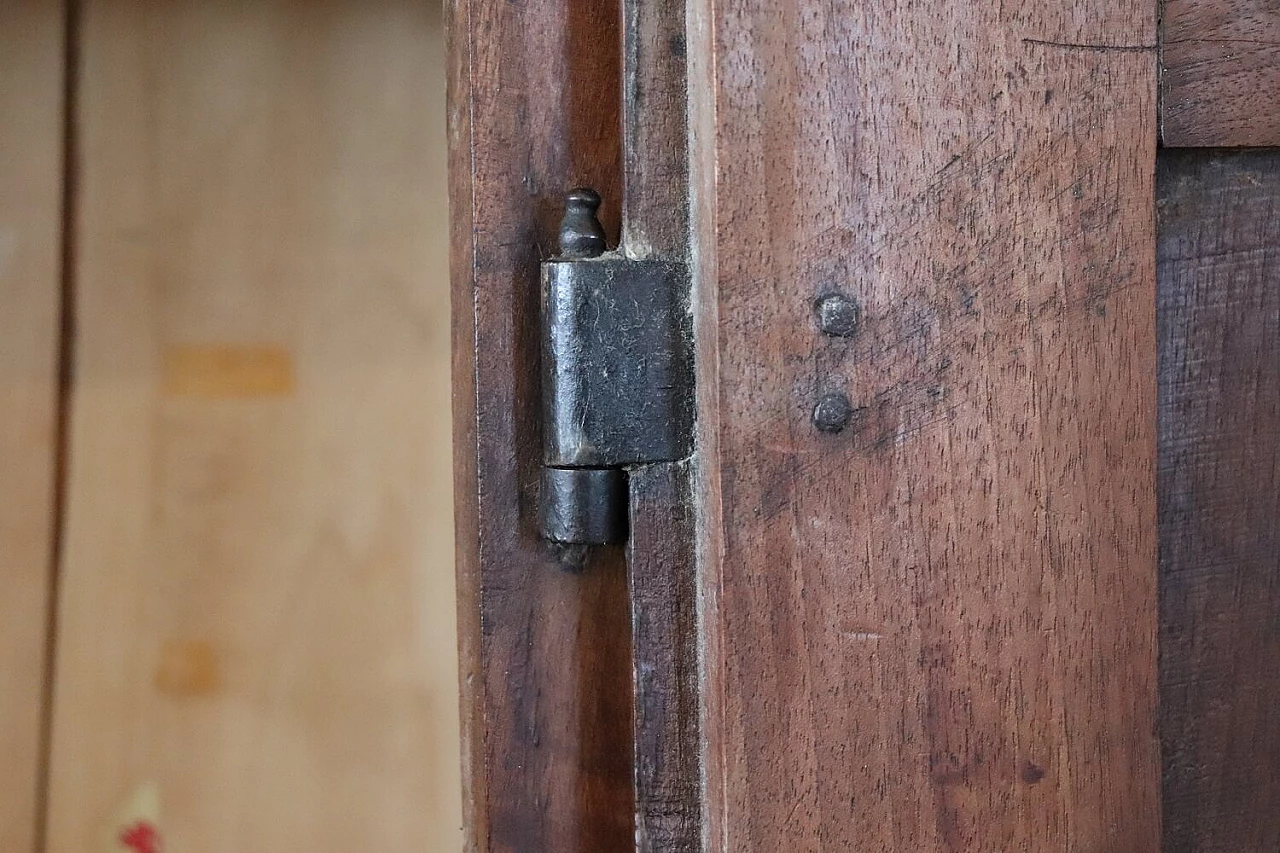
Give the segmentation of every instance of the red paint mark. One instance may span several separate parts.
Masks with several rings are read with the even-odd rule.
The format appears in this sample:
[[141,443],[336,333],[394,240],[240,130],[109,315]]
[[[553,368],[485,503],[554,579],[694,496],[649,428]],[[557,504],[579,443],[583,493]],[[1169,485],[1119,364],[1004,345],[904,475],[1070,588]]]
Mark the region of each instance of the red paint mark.
[[159,833],[155,826],[147,822],[140,822],[123,831],[119,837],[120,843],[125,847],[137,853],[161,853]]

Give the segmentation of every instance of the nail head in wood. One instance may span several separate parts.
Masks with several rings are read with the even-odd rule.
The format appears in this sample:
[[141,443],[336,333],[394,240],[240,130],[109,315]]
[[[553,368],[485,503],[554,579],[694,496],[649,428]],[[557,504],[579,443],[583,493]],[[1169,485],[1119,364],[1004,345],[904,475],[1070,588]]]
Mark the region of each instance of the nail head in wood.
[[818,430],[827,433],[839,433],[847,427],[852,417],[853,407],[846,394],[839,392],[825,394],[818,402],[813,410],[813,423]]
[[860,308],[857,301],[840,293],[830,293],[819,297],[815,305],[820,329],[826,335],[836,337],[849,337],[855,334],[860,318]]

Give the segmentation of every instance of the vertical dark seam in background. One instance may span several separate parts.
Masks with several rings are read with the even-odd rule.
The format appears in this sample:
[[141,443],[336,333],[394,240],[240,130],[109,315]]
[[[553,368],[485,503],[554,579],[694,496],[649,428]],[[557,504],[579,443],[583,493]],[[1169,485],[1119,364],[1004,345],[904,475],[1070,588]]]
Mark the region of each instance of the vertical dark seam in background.
[[69,458],[69,441],[75,347],[75,292],[76,182],[79,171],[76,115],[78,106],[81,0],[65,0],[64,8],[61,219],[59,321],[59,344],[57,356],[57,393],[54,427],[51,541],[47,582],[43,678],[39,732],[34,843],[35,853],[46,853],[48,844],[51,770],[61,568],[65,527]]

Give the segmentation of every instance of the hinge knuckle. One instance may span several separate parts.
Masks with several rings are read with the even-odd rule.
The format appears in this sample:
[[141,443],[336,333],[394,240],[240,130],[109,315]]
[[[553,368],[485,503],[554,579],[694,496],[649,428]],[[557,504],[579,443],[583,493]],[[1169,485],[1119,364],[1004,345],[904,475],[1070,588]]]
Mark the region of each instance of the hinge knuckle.
[[627,535],[627,474],[622,468],[566,468],[544,467],[542,479],[542,529],[546,538],[556,542],[579,544],[609,544],[624,541]]

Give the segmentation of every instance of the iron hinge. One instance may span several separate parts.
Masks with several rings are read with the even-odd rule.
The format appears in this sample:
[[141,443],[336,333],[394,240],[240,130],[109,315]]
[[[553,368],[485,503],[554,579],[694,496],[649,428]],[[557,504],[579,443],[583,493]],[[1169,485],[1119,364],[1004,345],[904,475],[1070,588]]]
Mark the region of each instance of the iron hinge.
[[596,216],[601,197],[589,188],[570,191],[560,232],[560,255],[542,263],[542,364],[544,460],[541,495],[543,536],[553,541],[577,544],[607,544],[625,541],[627,534],[627,467],[683,459],[691,453],[694,412],[691,320],[689,316],[689,271],[685,263],[662,259],[634,259],[621,251],[605,252],[604,232]]

